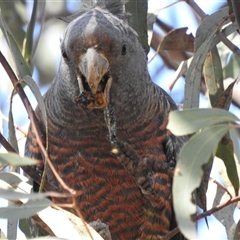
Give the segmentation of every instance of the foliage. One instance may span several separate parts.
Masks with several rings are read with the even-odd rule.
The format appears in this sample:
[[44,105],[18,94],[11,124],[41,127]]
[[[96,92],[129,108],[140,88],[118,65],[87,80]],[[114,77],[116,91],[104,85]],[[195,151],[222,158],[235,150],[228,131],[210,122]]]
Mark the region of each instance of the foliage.
[[[195,221],[227,207],[231,203],[235,204],[240,200],[239,191],[239,118],[227,111],[232,101],[238,106],[240,105],[233,92],[235,85],[233,79],[238,76],[239,60],[239,50],[235,45],[238,26],[237,21],[240,16],[235,15],[235,5],[231,6],[231,1],[226,2],[226,6],[207,16],[194,1],[185,1],[198,15],[201,20],[195,35],[185,33],[187,28],[171,29],[157,18],[156,25],[168,33],[164,36],[159,37],[159,33],[155,31],[152,38],[151,46],[162,59],[169,68],[176,70],[177,74],[172,83],[172,88],[179,77],[183,75],[186,81],[183,105],[185,110],[170,113],[168,128],[176,135],[189,135],[189,140],[184,146],[180,154],[175,173],[173,184],[173,203],[180,230],[187,238],[197,238]],[[85,227],[85,223],[79,219],[81,227],[73,227],[72,220],[73,216],[69,217],[61,210],[57,210],[51,207],[53,203],[45,197],[52,196],[67,197],[58,193],[46,183],[47,189],[46,193],[31,193],[31,185],[27,183],[28,179],[21,175],[10,171],[8,172],[0,172],[0,196],[12,202],[9,206],[0,208],[0,217],[11,219],[25,219],[31,216],[45,229],[51,234],[60,237],[69,237],[71,231],[74,239],[91,239]],[[17,74],[17,78],[10,66],[10,61],[5,59],[0,52],[0,61],[12,82],[16,91],[21,98],[28,112],[31,122],[35,121],[33,111],[20,84],[29,86],[36,98],[46,121],[45,107],[39,90],[32,77],[32,68],[38,64],[33,59],[41,33],[34,39],[35,24],[38,20],[41,29],[45,20],[43,12],[49,18],[49,13],[45,7],[45,1],[34,1],[32,14],[26,32],[22,32],[20,41],[17,32],[11,25],[4,13],[6,6],[2,2],[0,16],[0,27],[14,59]],[[23,158],[11,152],[17,152],[17,141],[11,107],[10,106],[9,123],[9,142],[0,134],[0,142],[9,153],[0,154],[0,165],[2,170],[8,166],[19,166],[35,180],[39,182],[35,172],[31,172],[25,165],[40,164],[30,159]],[[207,210],[206,205],[206,192],[209,180],[209,175],[215,155],[222,160],[226,168],[225,187],[216,182],[218,189],[224,189],[221,195],[216,197],[215,208]],[[206,109],[198,109],[200,92],[205,93],[212,108]],[[229,239],[233,239],[239,228],[237,224],[226,225],[227,232]],[[58,220],[69,235],[62,235],[60,226],[56,231],[56,223],[54,219]],[[233,210],[225,212],[218,220],[222,221],[233,214]],[[196,203],[206,211],[201,215],[196,216]],[[224,89],[224,79],[232,77],[232,83],[229,87]],[[221,205],[220,200],[224,194],[229,196],[229,200]],[[74,200],[74,190],[66,188],[69,192],[68,196]],[[127,5],[127,9],[131,9],[138,1],[132,1],[132,5]],[[132,12],[134,19],[139,17],[138,11]],[[95,240],[100,237],[90,230]],[[185,56],[179,62],[179,53]],[[49,219],[44,211],[50,211],[46,214],[54,217]],[[233,228],[237,230],[231,236],[231,232]],[[145,32],[138,29],[144,37]],[[62,13],[62,15],[71,15],[67,12]],[[134,27],[138,21],[132,21]],[[45,73],[39,73],[43,79]],[[22,230],[27,234],[26,226]],[[142,39],[145,46],[147,39]],[[47,156],[47,152],[43,150],[43,154]],[[152,19],[150,13],[147,19]],[[156,41],[156,36],[161,39]],[[166,58],[165,52],[169,52]],[[15,14],[20,15],[16,10]]]

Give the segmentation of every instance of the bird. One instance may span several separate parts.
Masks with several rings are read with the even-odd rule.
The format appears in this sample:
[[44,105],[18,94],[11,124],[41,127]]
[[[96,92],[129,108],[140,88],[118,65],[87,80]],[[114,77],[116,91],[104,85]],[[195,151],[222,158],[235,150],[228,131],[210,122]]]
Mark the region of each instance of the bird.
[[[180,150],[185,141],[185,137],[176,137],[167,128],[169,111],[177,110],[177,106],[169,95],[161,88],[152,81],[148,72],[146,54],[138,40],[137,33],[126,23],[122,1],[89,1],[89,6],[82,10],[80,14],[68,24],[60,44],[60,48],[62,56],[57,74],[43,98],[46,108],[48,128],[47,133],[43,114],[38,106],[35,111],[39,126],[44,140],[47,136],[48,153],[52,163],[62,180],[70,187],[80,193],[77,197],[77,205],[86,222],[91,222],[99,220],[109,226],[112,239],[162,239],[176,224],[172,203],[172,184],[175,167]],[[35,134],[30,124],[25,147],[25,155],[37,159],[43,159]],[[60,191],[64,191],[49,168],[47,170],[47,181],[57,186]],[[69,199],[53,198],[56,203],[69,202]],[[181,235],[174,239],[181,239]]]

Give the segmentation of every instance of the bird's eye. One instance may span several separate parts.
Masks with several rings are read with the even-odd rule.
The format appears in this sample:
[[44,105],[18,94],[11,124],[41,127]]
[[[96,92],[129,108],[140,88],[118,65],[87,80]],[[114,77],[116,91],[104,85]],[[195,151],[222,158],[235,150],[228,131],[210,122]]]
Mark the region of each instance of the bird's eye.
[[126,55],[127,51],[127,49],[126,44],[123,44],[122,46],[121,55]]
[[65,60],[69,60],[69,59],[65,51],[63,49],[62,52],[62,56]]

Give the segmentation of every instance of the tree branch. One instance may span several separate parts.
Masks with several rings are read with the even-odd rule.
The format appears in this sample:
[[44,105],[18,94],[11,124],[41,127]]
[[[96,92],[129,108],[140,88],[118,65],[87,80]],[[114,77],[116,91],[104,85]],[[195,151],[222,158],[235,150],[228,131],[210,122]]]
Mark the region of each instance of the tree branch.
[[216,34],[220,37],[219,38],[225,45],[226,46],[235,54],[238,56],[240,56],[240,49],[235,45],[220,31]]
[[[237,196],[230,199],[224,203],[220,204],[215,207],[211,208],[211,209],[200,214],[195,217],[192,218],[193,222],[195,222],[201,219],[211,215],[212,214],[218,211],[219,211],[227,206],[228,206],[236,202],[240,201],[240,196]],[[163,240],[168,240],[170,239],[180,231],[178,227],[172,230],[166,235],[161,239]]]
[[[41,177],[35,169],[30,166],[21,166],[21,167],[24,171],[26,173],[35,181],[39,184],[41,183]],[[16,151],[14,149],[4,137],[0,132],[0,142],[5,149],[9,152],[13,152],[16,153]],[[47,182],[46,181],[44,187],[46,191],[57,191],[57,189]]]
[[201,19],[201,20],[207,16],[207,14],[198,6],[194,0],[185,0],[185,1],[198,15]]
[[53,172],[55,176],[64,189],[66,189],[69,193],[74,192],[74,190],[68,187],[63,181],[57,173],[52,164],[48,156],[48,154],[41,140],[41,131],[37,123],[37,119],[35,114],[29,101],[24,91],[15,74],[5,58],[2,53],[1,51],[0,54],[0,61],[2,65],[7,73],[12,83],[20,97],[25,107],[31,121],[32,127],[36,137],[37,142],[46,161],[49,166]]
[[239,31],[240,29],[240,1],[238,0],[231,0],[231,2],[233,10],[235,17],[238,27]]

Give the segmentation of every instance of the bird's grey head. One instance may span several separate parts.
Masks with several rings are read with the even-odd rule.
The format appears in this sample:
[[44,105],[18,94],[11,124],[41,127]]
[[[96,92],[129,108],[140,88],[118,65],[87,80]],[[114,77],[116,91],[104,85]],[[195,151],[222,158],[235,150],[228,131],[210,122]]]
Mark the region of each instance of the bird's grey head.
[[71,69],[76,77],[78,83],[80,94],[79,100],[89,108],[103,108],[109,103],[109,94],[113,87],[116,86],[118,81],[120,81],[117,76],[123,69],[127,67],[125,59],[136,52],[136,48],[142,51],[135,32],[127,25],[124,22],[107,11],[99,8],[95,8],[72,21],[68,26],[66,30],[61,44],[61,48],[63,60]]

